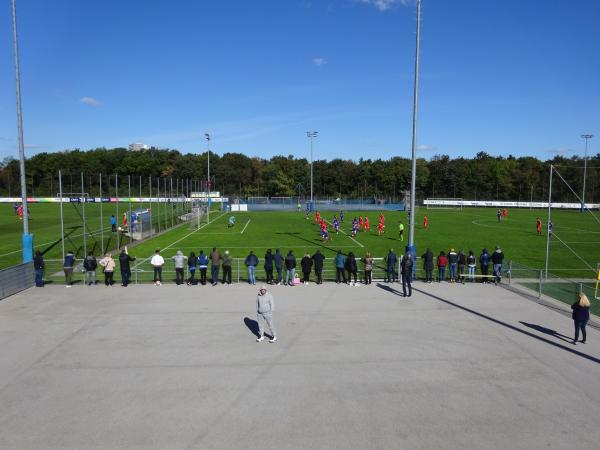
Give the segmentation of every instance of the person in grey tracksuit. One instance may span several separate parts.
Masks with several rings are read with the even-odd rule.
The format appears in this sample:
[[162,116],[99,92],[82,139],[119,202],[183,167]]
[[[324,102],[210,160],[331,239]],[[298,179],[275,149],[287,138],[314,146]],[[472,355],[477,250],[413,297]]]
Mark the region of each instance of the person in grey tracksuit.
[[184,280],[184,270],[185,262],[187,259],[180,250],[171,258],[174,262],[176,275],[176,284],[181,285]]
[[259,329],[257,342],[264,340],[264,322],[266,322],[272,337],[269,341],[272,343],[277,341],[275,329],[272,314],[274,310],[274,303],[273,296],[267,292],[267,288],[266,285],[262,285],[257,296],[256,304],[257,310],[257,320]]

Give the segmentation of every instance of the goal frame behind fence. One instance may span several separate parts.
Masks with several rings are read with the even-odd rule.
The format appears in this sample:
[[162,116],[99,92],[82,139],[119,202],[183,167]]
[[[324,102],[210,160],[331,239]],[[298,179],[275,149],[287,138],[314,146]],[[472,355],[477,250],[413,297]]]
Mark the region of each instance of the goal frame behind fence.
[[427,198],[426,201],[428,202],[432,201],[437,202],[441,202],[438,204],[434,204],[426,203],[426,209],[443,209],[458,210],[463,211],[463,198],[455,198],[435,197],[433,198]]

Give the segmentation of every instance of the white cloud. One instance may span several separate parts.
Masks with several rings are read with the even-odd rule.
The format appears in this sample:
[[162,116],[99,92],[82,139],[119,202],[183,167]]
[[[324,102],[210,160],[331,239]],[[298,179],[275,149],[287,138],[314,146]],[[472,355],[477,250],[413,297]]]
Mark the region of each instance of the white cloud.
[[86,96],[79,99],[79,101],[80,103],[85,104],[91,106],[97,107],[102,105],[102,103],[96,99],[92,97],[88,97]]
[[319,67],[324,65],[327,64],[327,60],[325,58],[317,57],[318,58],[313,58],[312,62],[315,66]]
[[437,147],[430,146],[426,145],[418,145],[417,147],[417,151],[420,152],[434,152],[438,150]]
[[43,147],[41,145],[33,144],[25,144],[24,147],[26,149],[38,149]]
[[360,3],[372,5],[381,11],[386,11],[400,5],[408,6],[414,3],[414,0],[358,0]]

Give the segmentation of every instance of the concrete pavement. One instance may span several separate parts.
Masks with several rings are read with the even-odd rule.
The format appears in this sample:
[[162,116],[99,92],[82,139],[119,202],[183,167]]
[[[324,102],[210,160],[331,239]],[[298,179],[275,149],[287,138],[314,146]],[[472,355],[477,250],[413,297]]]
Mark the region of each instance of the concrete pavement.
[[399,297],[400,284],[378,284],[356,287],[332,284],[271,288],[277,306],[274,315],[279,341],[256,343],[253,335],[256,286],[241,285],[205,287],[139,285],[126,288],[48,286],[41,289],[31,289],[0,302],[0,448],[38,449],[129,448],[158,449],[305,449],[364,449],[599,448],[600,432],[597,423],[600,416],[600,332],[588,329],[588,344],[571,345],[572,320],[494,285],[416,284],[412,298]]

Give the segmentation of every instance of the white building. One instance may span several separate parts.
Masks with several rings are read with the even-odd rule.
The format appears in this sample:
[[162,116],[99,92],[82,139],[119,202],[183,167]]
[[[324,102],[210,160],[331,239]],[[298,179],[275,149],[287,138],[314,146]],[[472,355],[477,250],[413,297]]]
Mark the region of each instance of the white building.
[[129,150],[137,152],[138,151],[142,151],[150,149],[150,146],[140,142],[136,143],[134,143],[129,145]]

